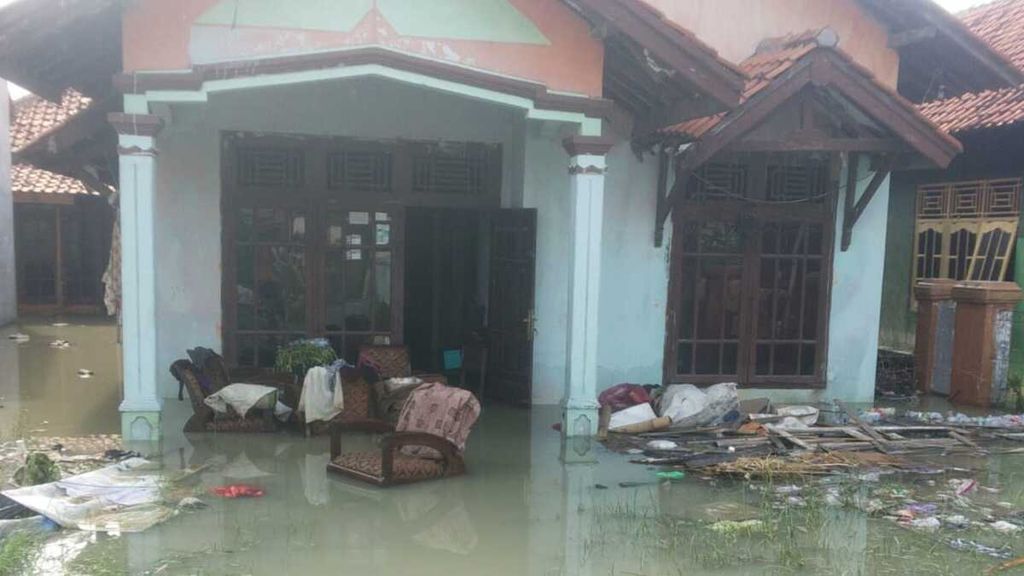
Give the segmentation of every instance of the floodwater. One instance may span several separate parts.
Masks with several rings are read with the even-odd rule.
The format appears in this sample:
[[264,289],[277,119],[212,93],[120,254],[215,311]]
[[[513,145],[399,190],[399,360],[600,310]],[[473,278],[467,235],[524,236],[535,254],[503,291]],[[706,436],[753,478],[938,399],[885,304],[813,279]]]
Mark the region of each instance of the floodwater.
[[[113,536],[64,531],[49,537],[33,567],[34,574],[226,574],[277,575],[294,574],[616,576],[771,574],[892,575],[979,574],[1003,560],[949,547],[954,538],[1004,548],[1004,556],[1024,556],[1023,533],[1001,534],[985,527],[929,532],[911,530],[851,506],[827,506],[819,497],[831,487],[814,482],[795,496],[779,496],[792,481],[756,482],[713,480],[690,476],[676,483],[657,482],[655,471],[587,442],[564,443],[551,425],[558,421],[557,408],[540,407],[528,410],[488,406],[470,440],[466,458],[470,474],[462,478],[382,490],[327,475],[328,440],[282,433],[269,435],[183,435],[180,430],[189,410],[187,404],[168,399],[165,416],[166,438],[156,455],[167,471],[205,465],[197,490],[210,508],[181,514],[143,533]],[[88,325],[59,328],[73,348],[62,350],[48,348],[57,328],[41,323],[20,326],[33,340],[23,345],[0,340],[0,360],[7,373],[15,356],[20,380],[1,379],[6,405],[0,412],[4,430],[47,430],[45,434],[107,433],[117,426],[118,387],[108,382],[117,363],[116,332],[109,326]],[[987,514],[1003,517],[1024,507],[1024,454],[934,463],[961,467],[961,471],[901,477],[870,475],[843,483],[843,493],[861,500],[908,499],[937,504],[940,514],[959,514],[981,519]],[[243,482],[264,488],[266,495],[257,499],[223,500],[207,494],[210,487]],[[763,531],[719,534],[709,527],[718,520],[762,520]],[[977,479],[982,487],[960,500],[945,497],[950,479]],[[357,434],[345,438],[345,450],[373,449],[375,438]],[[76,370],[86,362],[97,372],[92,379],[79,380]],[[16,391],[20,424],[9,422]]]

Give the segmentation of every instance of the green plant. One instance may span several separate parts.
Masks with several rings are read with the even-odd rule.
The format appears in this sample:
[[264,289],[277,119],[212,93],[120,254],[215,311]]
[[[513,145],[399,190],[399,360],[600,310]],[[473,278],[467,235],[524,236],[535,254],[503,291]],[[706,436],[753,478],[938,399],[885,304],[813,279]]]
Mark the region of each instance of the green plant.
[[38,551],[39,543],[35,538],[24,532],[15,532],[4,539],[0,549],[0,576],[11,576],[28,573],[29,568]]
[[59,467],[46,454],[39,452],[35,452],[27,455],[25,464],[15,472],[14,478],[15,482],[22,486],[33,486],[53,482],[60,479],[61,475]]
[[325,339],[306,339],[295,341],[278,349],[275,359],[275,368],[278,372],[289,373],[301,378],[311,368],[326,365],[334,362],[337,358],[335,351]]
[[1008,376],[1006,385],[1008,397],[1006,404],[1009,405],[1009,399],[1012,398],[1014,410],[1018,414],[1024,412],[1024,375],[1017,373]]

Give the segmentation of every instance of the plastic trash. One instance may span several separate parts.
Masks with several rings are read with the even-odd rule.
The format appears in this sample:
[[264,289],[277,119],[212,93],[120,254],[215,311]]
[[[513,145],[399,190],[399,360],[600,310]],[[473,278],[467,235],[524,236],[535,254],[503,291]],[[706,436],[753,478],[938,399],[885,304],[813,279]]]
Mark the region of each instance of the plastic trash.
[[66,349],[70,348],[71,344],[67,340],[61,339],[56,339],[50,343],[50,348],[61,349]]
[[812,427],[817,423],[820,411],[816,408],[811,406],[790,406],[777,409],[777,415],[785,417],[774,426],[783,429],[802,429]]
[[659,418],[649,403],[644,403],[613,413],[609,423],[609,430],[613,431],[630,425],[642,423]]
[[651,399],[647,390],[642,386],[634,384],[618,384],[601,392],[598,398],[598,402],[601,407],[610,406],[613,412],[623,410],[637,405],[650,403]]
[[660,399],[659,408],[662,416],[672,418],[672,428],[694,428],[720,425],[739,416],[739,401],[736,383],[724,383],[712,386],[705,391],[687,384],[669,386]]
[[265,491],[261,488],[249,485],[241,484],[235,484],[233,485],[228,485],[215,487],[210,489],[210,493],[214,495],[229,499],[246,498],[253,498],[265,496]]
[[968,480],[958,480],[954,479],[950,481],[950,486],[954,488],[956,496],[963,496],[975,490],[978,486],[977,481],[972,479]]
[[82,368],[77,371],[78,377],[84,379],[92,378],[94,374],[92,370]]
[[927,531],[937,531],[941,526],[941,521],[935,517],[925,517],[911,520],[909,524],[911,528]]
[[764,521],[753,519],[752,520],[740,521],[723,520],[713,524],[708,528],[713,532],[725,535],[730,534],[757,533],[765,530],[765,526]]
[[1018,532],[1022,530],[1022,526],[1005,521],[998,521],[993,523],[988,526],[998,532],[1006,534]]
[[942,518],[943,523],[947,526],[957,529],[965,529],[969,527],[971,523],[967,517],[960,515],[951,515]]
[[685,478],[685,473],[681,471],[676,470],[674,471],[662,471],[656,473],[656,477],[661,480],[677,481]]
[[26,334],[20,333],[15,333],[14,334],[10,334],[7,338],[17,343],[24,343],[30,341],[30,336]]
[[1006,546],[995,548],[973,541],[961,539],[954,539],[949,542],[949,546],[955,550],[972,552],[1000,559],[1009,559],[1013,557],[1012,547]]
[[673,450],[678,448],[678,444],[675,442],[667,440],[653,440],[647,443],[646,447],[651,450]]
[[197,510],[205,508],[208,506],[206,503],[199,499],[194,497],[184,497],[178,504],[178,509],[193,510]]

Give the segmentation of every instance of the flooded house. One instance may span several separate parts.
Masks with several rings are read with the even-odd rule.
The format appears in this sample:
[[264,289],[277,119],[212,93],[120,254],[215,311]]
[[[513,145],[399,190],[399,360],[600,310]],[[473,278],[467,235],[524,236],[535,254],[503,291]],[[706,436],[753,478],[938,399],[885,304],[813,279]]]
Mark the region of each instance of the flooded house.
[[[73,2],[61,5],[67,20],[47,21],[47,1],[14,3],[2,23],[8,44],[0,70],[12,80],[51,96],[70,86],[98,98],[115,88],[121,95],[108,120],[117,132],[122,252],[123,416],[127,436],[156,437],[164,399],[177,391],[167,367],[187,349],[201,344],[222,352],[233,367],[270,368],[277,348],[299,337],[325,337],[344,358],[365,344],[406,345],[425,370],[437,366],[445,349],[464,348],[471,333],[486,336],[489,395],[524,404],[562,404],[567,435],[589,435],[597,428],[596,392],[618,382],[729,382],[783,399],[872,399],[892,171],[947,168],[963,147],[916,108],[939,76],[947,94],[1010,87],[1022,80],[1019,68],[930,1],[725,2],[498,0],[494,1],[279,3],[256,0],[141,1],[133,3]],[[28,35],[34,24],[62,39],[50,47]],[[109,41],[72,47],[71,40],[100,35]]]
[[88,97],[69,87],[53,102],[39,96],[29,95],[13,103],[11,114],[11,189],[13,197],[14,236],[18,311],[20,315],[87,314],[105,316],[109,310],[105,302],[107,291],[104,276],[110,262],[114,213],[111,203],[113,174],[107,164],[93,162],[97,156],[112,158],[113,133],[106,124],[105,110]]
[[[911,289],[916,281],[940,279],[959,281],[1021,281],[1024,267],[1019,233],[1023,176],[1021,143],[1024,138],[1024,85],[950,93],[944,83],[937,82],[920,108],[923,114],[962,142],[965,151],[945,169],[896,173],[890,201],[883,300],[883,318],[880,330],[882,347],[909,354],[915,350],[915,330],[919,305]],[[1003,0],[979,6],[959,15],[963,23],[1019,67],[1024,67],[1024,1]],[[1024,368],[1024,327],[1016,314],[1010,356],[1011,371],[1019,374]]]

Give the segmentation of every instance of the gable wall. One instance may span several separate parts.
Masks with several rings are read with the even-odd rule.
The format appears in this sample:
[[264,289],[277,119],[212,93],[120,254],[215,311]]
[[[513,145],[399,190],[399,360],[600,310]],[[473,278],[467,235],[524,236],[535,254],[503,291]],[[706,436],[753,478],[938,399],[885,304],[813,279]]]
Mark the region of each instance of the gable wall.
[[689,30],[730,62],[738,62],[752,55],[762,40],[827,27],[834,29],[840,37],[839,47],[888,86],[895,88],[898,75],[899,58],[897,53],[888,47],[888,34],[884,26],[869,15],[853,0],[645,0],[651,5],[660,10],[677,24]]
[[603,45],[591,36],[589,26],[560,2],[549,0],[367,0],[283,2],[271,0],[140,0],[125,9],[123,38],[125,71],[155,71],[184,70],[198,64],[375,46],[545,84],[552,90],[594,96],[602,95]]

